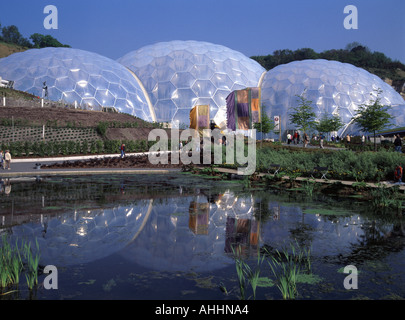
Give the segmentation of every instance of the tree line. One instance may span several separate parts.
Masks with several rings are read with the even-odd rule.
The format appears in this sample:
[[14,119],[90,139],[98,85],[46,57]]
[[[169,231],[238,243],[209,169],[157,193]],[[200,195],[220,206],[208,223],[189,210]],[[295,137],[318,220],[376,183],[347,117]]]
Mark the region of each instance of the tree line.
[[380,52],[373,52],[367,47],[357,42],[349,43],[344,49],[333,49],[324,51],[319,53],[310,48],[303,48],[295,50],[295,51],[287,49],[274,51],[273,54],[262,56],[252,56],[251,58],[255,60],[267,70],[273,69],[275,67],[282,64],[286,64],[295,61],[299,61],[309,59],[318,59],[333,60],[354,65],[354,66],[362,68],[382,78],[388,78],[396,82],[392,85],[403,85],[405,78],[398,74],[397,69],[405,71],[405,65],[397,60],[393,60]]
[[61,43],[55,38],[50,35],[45,35],[38,33],[31,34],[29,38],[25,38],[19,31],[17,26],[13,25],[1,27],[0,23],[0,41],[7,43],[16,45],[28,48],[34,48],[57,47],[71,47],[68,45]]

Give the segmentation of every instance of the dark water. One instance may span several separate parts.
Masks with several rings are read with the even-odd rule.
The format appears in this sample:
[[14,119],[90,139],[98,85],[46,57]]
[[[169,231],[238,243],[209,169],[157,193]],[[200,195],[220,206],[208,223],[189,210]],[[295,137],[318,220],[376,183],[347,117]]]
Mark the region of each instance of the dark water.
[[[253,268],[257,268],[257,257],[265,252],[288,250],[294,247],[308,250],[311,268],[307,278],[298,282],[296,299],[399,299],[405,297],[405,253],[404,220],[401,212],[382,213],[371,210],[368,204],[353,198],[341,199],[317,195],[310,197],[301,192],[291,192],[274,190],[263,185],[256,188],[248,188],[244,182],[232,181],[225,182],[179,173],[156,175],[53,177],[4,181],[0,201],[0,233],[9,236],[12,244],[18,239],[39,243],[42,266],[53,265],[58,269],[57,290],[45,289],[43,284],[46,274],[40,274],[38,289],[30,293],[22,276],[18,292],[0,297],[0,299],[92,299],[235,300],[241,297],[235,265],[234,251],[239,252],[239,257]],[[283,299],[280,291],[275,284],[276,280],[266,259],[260,266],[260,278],[274,283],[263,281],[256,291],[256,299]],[[344,281],[349,274],[344,272],[344,268],[350,264],[358,270],[357,289],[345,290]],[[249,286],[246,296],[251,298],[252,291]]]

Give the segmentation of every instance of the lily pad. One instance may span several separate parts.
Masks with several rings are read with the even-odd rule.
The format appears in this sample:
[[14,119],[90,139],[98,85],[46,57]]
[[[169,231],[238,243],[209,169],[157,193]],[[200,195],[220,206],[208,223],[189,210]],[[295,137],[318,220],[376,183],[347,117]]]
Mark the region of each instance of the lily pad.
[[298,276],[297,274],[297,279],[296,279],[298,283],[314,284],[322,281],[322,278],[317,275],[313,274],[299,274]]
[[259,277],[258,280],[257,286],[260,287],[270,287],[274,286],[274,283],[270,278],[266,277]]

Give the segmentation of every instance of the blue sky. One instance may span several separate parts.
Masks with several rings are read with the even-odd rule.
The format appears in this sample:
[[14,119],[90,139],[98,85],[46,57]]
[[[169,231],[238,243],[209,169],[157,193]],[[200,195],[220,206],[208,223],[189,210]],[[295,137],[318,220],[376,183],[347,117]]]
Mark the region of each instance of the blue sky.
[[[356,41],[368,47],[373,51],[381,51],[391,58],[405,63],[405,0],[285,0],[281,1],[265,0],[128,0],[45,0],[14,0],[0,2],[0,23],[4,26],[15,24],[26,38],[35,33],[49,34],[72,47],[95,52],[114,59],[118,59],[127,53],[147,45],[162,41],[179,40],[197,40],[220,44],[241,52],[247,56],[270,54],[279,49],[296,49],[308,47],[318,52],[330,49],[342,49],[349,43]],[[355,5],[358,11],[358,30],[346,30],[342,24],[346,16],[343,12],[346,5]],[[47,15],[43,13],[44,7],[51,4],[58,8],[58,30],[48,30],[44,28],[43,21]]]

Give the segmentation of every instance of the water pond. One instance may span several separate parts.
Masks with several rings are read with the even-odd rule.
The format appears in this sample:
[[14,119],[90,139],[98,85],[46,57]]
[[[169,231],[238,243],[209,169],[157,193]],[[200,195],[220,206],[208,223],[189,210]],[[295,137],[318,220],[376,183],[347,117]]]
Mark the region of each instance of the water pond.
[[[131,175],[22,178],[1,181],[0,208],[0,234],[13,244],[19,241],[31,242],[34,251],[38,243],[40,257],[38,286],[29,291],[25,279],[22,275],[18,290],[2,289],[0,299],[71,299],[206,300],[268,299],[277,300],[283,299],[282,280],[289,279],[282,271],[285,266],[297,269],[292,298],[301,300],[336,299],[398,299],[405,297],[405,227],[402,213],[385,213],[370,209],[369,204],[353,197],[344,199],[315,194],[310,197],[301,192],[282,191],[261,185],[253,188],[240,181],[220,181],[183,173],[175,172],[163,175]],[[44,283],[47,274],[42,271],[47,264],[57,267],[57,289],[46,289]],[[256,286],[252,289],[253,279],[246,270],[256,271]]]

